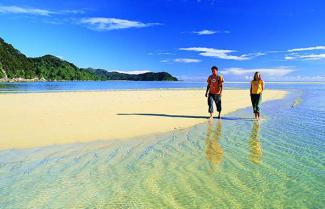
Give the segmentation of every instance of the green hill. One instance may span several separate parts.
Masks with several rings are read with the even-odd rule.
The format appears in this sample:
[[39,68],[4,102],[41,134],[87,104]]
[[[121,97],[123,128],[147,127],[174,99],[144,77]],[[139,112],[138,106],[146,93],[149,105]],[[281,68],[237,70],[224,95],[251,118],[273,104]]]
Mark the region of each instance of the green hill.
[[73,64],[52,55],[47,55],[35,58],[29,58],[16,49],[11,45],[7,43],[2,39],[0,37],[0,79],[5,80],[15,79],[19,78],[24,79],[42,80],[53,81],[57,80],[61,81],[68,80],[122,80],[145,81],[176,81],[178,79],[165,72],[153,73],[152,72],[135,75],[115,72],[109,72],[105,70],[88,68],[87,69],[79,68]]
[[150,72],[139,74],[130,74],[115,72],[109,72],[105,70],[101,69],[96,69],[88,68],[83,70],[88,70],[95,73],[95,74],[99,76],[101,80],[123,80],[142,81],[177,81],[177,78],[173,77],[173,76],[166,72],[158,72],[156,73]]
[[37,76],[35,72],[34,65],[34,63],[28,58],[23,54],[17,50],[11,45],[4,42],[4,40],[0,38],[0,66],[1,74],[4,78],[6,72],[7,77],[10,78],[20,77],[25,78],[33,78]]
[[30,58],[33,62],[35,67],[35,71],[37,76],[45,78],[47,80],[100,80],[99,76],[98,76],[92,72],[85,70],[80,69],[73,64],[61,59],[51,55],[46,55],[41,57],[35,58]]

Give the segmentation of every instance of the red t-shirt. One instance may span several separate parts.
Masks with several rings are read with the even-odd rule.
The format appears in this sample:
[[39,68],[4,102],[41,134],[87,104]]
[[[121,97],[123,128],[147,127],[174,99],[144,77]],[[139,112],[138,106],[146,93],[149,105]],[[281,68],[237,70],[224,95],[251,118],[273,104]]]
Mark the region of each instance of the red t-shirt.
[[220,76],[210,75],[207,81],[210,87],[209,93],[210,92],[212,94],[221,94],[221,86],[222,86],[224,81],[222,76]]

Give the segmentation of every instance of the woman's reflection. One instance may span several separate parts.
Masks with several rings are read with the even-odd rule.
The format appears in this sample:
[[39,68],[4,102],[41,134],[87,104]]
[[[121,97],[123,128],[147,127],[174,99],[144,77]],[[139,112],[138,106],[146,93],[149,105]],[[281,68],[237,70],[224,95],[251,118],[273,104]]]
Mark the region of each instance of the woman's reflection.
[[206,157],[212,169],[220,163],[224,154],[224,150],[223,149],[219,143],[219,140],[221,136],[222,131],[220,130],[222,129],[221,124],[221,120],[218,120],[217,125],[215,130],[213,127],[213,121],[209,121],[208,126],[206,142]]
[[254,121],[253,126],[251,133],[249,142],[250,150],[250,160],[254,163],[259,164],[261,163],[262,153],[262,148],[261,143],[259,137],[260,125],[259,121]]

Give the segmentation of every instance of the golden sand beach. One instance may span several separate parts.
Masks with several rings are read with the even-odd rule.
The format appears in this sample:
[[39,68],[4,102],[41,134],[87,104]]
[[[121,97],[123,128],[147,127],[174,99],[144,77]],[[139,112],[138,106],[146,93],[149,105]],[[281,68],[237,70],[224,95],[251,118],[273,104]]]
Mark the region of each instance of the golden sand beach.
[[[204,90],[134,90],[130,91],[77,92],[41,93],[17,94],[0,94],[1,105],[0,112],[1,117],[0,132],[0,149],[34,147],[65,143],[84,142],[95,140],[125,139],[157,133],[167,132],[176,129],[186,128],[207,121],[207,101]],[[222,97],[223,115],[250,106],[249,90],[225,90]],[[266,90],[263,96],[263,101],[281,99],[286,95],[286,91],[272,90]]]

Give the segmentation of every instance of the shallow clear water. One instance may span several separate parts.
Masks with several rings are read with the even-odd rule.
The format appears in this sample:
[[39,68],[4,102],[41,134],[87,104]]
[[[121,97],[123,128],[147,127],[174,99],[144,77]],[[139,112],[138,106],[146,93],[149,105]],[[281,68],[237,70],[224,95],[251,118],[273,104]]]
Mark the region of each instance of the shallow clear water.
[[8,83],[0,83],[0,92],[5,93],[10,93],[14,92],[18,93],[27,92],[44,92],[73,91],[99,91],[116,90],[139,89],[150,89],[173,88],[204,88],[205,83],[201,82],[183,82],[151,81],[81,81],[75,81],[73,82],[30,82]]
[[307,88],[293,87],[286,99],[263,104],[262,111],[265,119],[260,123],[251,120],[251,109],[241,110],[226,116],[220,121],[207,122],[191,128],[127,141],[99,141],[90,143],[62,145],[22,150],[13,149],[0,151],[0,208],[173,208],[325,208],[325,92],[325,86],[315,85]]
[[[73,91],[97,91],[118,90],[141,89],[175,89],[206,88],[206,82],[189,82],[181,81],[177,82],[159,81],[74,81],[72,82],[15,82],[11,83],[5,82],[0,82],[0,93],[21,93],[44,92],[50,92]],[[325,83],[301,83],[297,84],[283,83],[266,83],[267,88],[278,89],[291,89],[300,86],[300,88],[309,88],[309,86],[324,86]],[[225,82],[225,88],[238,89],[242,88],[249,89],[249,82],[245,83],[239,82]]]

